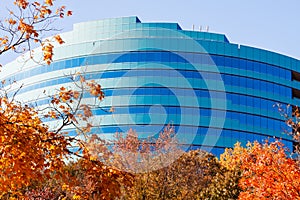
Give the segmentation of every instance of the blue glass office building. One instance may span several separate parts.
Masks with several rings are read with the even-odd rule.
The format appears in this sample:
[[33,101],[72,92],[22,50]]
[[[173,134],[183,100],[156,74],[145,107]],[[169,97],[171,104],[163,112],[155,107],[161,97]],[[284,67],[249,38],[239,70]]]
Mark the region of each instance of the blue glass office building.
[[[61,34],[66,43],[56,47],[53,63],[49,66],[43,66],[31,61],[21,65],[18,59],[7,65],[1,75],[1,79],[14,80],[25,85],[18,94],[17,98],[25,102],[35,101],[40,106],[49,102],[40,94],[45,90],[51,92],[58,88],[71,84],[71,80],[65,75],[83,70],[87,79],[94,79],[102,85],[105,93],[105,98],[101,104],[102,108],[107,109],[113,106],[116,111],[112,113],[101,110],[94,110],[96,124],[92,132],[109,136],[117,131],[127,132],[129,128],[135,129],[141,138],[156,134],[161,131],[166,124],[172,124],[181,143],[186,145],[187,149],[201,148],[219,154],[227,147],[233,147],[237,140],[244,144],[248,141],[262,141],[267,138],[281,138],[283,143],[292,150],[293,144],[292,139],[282,132],[287,129],[283,119],[273,105],[277,103],[284,105],[290,104],[299,106],[300,90],[300,64],[299,60],[265,50],[230,43],[225,35],[206,32],[184,30],[176,23],[143,23],[136,17],[126,17],[75,24],[73,31]],[[71,128],[69,134],[75,134]],[[36,56],[40,55],[36,49]]]

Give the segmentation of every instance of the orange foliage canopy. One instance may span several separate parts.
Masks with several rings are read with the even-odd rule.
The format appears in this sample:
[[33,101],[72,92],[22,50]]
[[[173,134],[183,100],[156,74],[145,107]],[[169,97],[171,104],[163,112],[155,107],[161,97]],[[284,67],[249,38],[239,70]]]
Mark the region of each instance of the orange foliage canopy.
[[66,147],[69,145],[67,141],[63,135],[51,132],[43,125],[36,112],[31,108],[10,102],[5,98],[0,98],[0,195],[8,195],[6,194],[18,195],[20,189],[25,186],[29,185],[31,181],[42,181],[41,178],[49,176],[50,172],[57,171],[62,167],[64,158],[68,151]]
[[238,143],[233,150],[227,150],[221,157],[221,163],[230,168],[240,167],[242,174],[239,185],[243,191],[239,194],[239,199],[278,199],[300,199],[300,168],[297,162],[291,158],[288,157],[282,143],[276,141],[276,142],[261,144],[257,142],[249,143],[247,148],[243,148]]

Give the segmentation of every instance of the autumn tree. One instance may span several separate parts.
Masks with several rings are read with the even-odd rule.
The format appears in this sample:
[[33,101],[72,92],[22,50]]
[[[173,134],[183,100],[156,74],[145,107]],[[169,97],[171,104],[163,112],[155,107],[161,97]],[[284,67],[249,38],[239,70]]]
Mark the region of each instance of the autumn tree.
[[47,127],[43,125],[36,112],[34,109],[11,102],[4,98],[0,98],[0,136],[1,140],[0,145],[0,197],[7,196],[20,196],[22,192],[22,188],[29,185],[32,180],[40,180],[40,178],[49,175],[49,171],[56,171],[62,166],[66,153],[65,149],[69,144],[62,134],[54,134],[53,132],[49,131]]
[[[0,145],[0,194],[1,198],[16,197],[22,197],[27,189],[33,183],[38,182],[42,182],[52,176],[57,179],[66,175],[63,171],[66,161],[77,153],[69,150],[73,145],[78,146],[83,145],[84,141],[75,137],[68,136],[63,130],[64,127],[72,125],[78,128],[78,135],[83,135],[89,130],[90,126],[89,120],[92,115],[91,110],[92,105],[82,104],[83,93],[88,92],[92,95],[100,102],[103,98],[103,93],[100,85],[92,81],[86,81],[82,76],[78,76],[78,83],[76,83],[77,88],[70,89],[62,87],[57,94],[51,97],[51,102],[49,106],[44,108],[44,112],[39,111],[35,108],[16,102],[5,97],[0,97],[0,136],[1,140]],[[59,126],[52,130],[42,122],[41,117],[43,116],[58,121]],[[84,154],[86,160],[90,160],[89,156]],[[79,127],[80,120],[82,122]]]
[[132,181],[133,175],[131,174],[106,165],[99,161],[95,160],[88,160],[85,157],[71,164],[70,168],[71,170],[65,172],[68,173],[68,181],[64,181],[62,187],[65,192],[71,197],[75,197],[85,199],[117,199],[121,197],[121,193],[124,188],[132,186]]
[[231,170],[221,165],[220,165],[216,172],[215,176],[213,176],[209,185],[201,191],[202,192],[196,196],[200,199],[210,199],[227,200],[231,200],[238,199],[241,189],[238,184],[241,177],[241,172],[238,170]]
[[[151,191],[158,192],[158,185],[151,185],[151,181],[158,178],[157,174],[151,174],[155,171],[165,168],[181,156],[184,152],[181,150],[175,135],[174,128],[168,124],[161,133],[147,138],[139,138],[137,133],[131,129],[125,134],[120,133],[116,133],[115,138],[112,142],[113,146],[113,150],[109,163],[118,168],[131,173],[134,174],[134,178],[132,187],[123,188],[123,198],[130,199],[149,199]],[[158,193],[156,193],[156,197],[158,198]]]
[[[24,189],[33,181],[47,178],[52,171],[57,171],[63,165],[63,161],[68,153],[67,147],[70,143],[62,133],[56,133],[50,130],[42,122],[36,110],[26,105],[23,105],[3,95],[0,99],[0,136],[1,140],[0,145],[0,193],[1,199],[8,198],[21,197],[24,193]],[[13,8],[9,8],[7,16],[0,19],[0,56],[9,51],[13,51],[17,53],[23,53],[30,50],[34,42],[43,45],[44,55],[44,60],[47,62],[51,61],[52,49],[49,49],[50,41],[43,40],[43,33],[53,30],[50,26],[53,19],[64,17],[65,13],[65,5],[54,9],[54,0],[39,1],[16,0],[12,2]],[[63,43],[59,36],[54,37],[59,43]],[[71,12],[66,11],[66,15],[70,15]]]
[[[234,176],[227,170],[221,166],[216,157],[206,152],[198,150],[192,150],[194,151],[185,152],[176,160],[171,164],[157,170],[135,174],[132,187],[125,191],[123,197],[126,199],[200,199],[236,199],[239,193],[235,184]],[[225,189],[233,189],[227,191]]]
[[300,168],[296,161],[288,157],[282,143],[276,140],[276,142],[260,144],[259,142],[249,143],[245,149],[238,144],[237,144],[233,150],[228,150],[224,153],[222,163],[228,167],[234,168],[238,167],[241,171],[241,177],[239,181],[239,185],[242,191],[239,196],[239,199],[300,199]]
[[[126,133],[117,133],[110,146],[113,151],[109,154],[103,154],[103,142],[96,142],[97,148],[94,144],[91,148],[97,150],[93,153],[94,158],[101,159],[117,168],[127,171],[133,174],[132,186],[124,188],[122,194],[122,199],[206,199],[210,198],[221,199],[228,199],[229,194],[224,195],[224,191],[217,196],[212,192],[208,192],[207,188],[211,189],[216,185],[212,185],[217,181],[221,181],[228,180],[226,186],[231,184],[230,178],[224,178],[228,174],[225,174],[228,170],[221,166],[217,158],[211,154],[200,150],[186,152],[182,150],[183,146],[179,144],[173,126],[168,126],[156,137],[154,136],[142,139],[138,137],[138,133],[131,129]],[[101,149],[98,155],[97,149]]]
[[164,199],[201,199],[202,194],[205,188],[206,188],[210,185],[211,181],[218,171],[220,166],[217,161],[216,157],[209,153],[199,150],[192,150],[194,151],[185,152],[176,160],[173,163],[166,167],[152,172],[149,175],[149,182],[151,186],[149,190],[150,191],[149,195],[150,199],[155,199],[159,198]]
[[180,157],[183,152],[180,148],[180,144],[178,143],[174,129],[174,127],[167,125],[162,132],[153,135],[146,138],[139,138],[138,133],[131,129],[126,133],[116,133],[114,138],[111,142],[113,151],[113,157],[111,160],[110,164],[118,168],[131,173],[137,173],[148,172],[156,170],[164,167],[170,164]]

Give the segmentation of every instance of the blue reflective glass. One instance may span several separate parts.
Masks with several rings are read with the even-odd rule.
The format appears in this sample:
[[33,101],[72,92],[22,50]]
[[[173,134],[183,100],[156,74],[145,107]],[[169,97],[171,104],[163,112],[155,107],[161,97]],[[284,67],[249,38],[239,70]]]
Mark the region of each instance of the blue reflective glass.
[[258,82],[258,83],[260,86],[260,90],[265,91],[267,91],[268,87],[267,89],[267,83],[263,81],[258,80],[254,82]]
[[[259,65],[260,69],[260,73],[268,74],[267,71],[267,69],[266,64],[264,64],[260,63]],[[271,69],[270,67],[269,69]]]
[[239,101],[241,105],[243,105],[247,106],[247,96],[241,95],[239,95],[240,99]]
[[239,68],[241,69],[248,70],[247,67],[247,61],[243,59],[239,59]]
[[253,116],[253,122],[255,126],[260,127],[261,125],[261,117],[259,116]]
[[285,79],[290,80],[292,79],[292,75],[291,71],[285,70]]
[[228,57],[224,57],[224,63],[226,67],[231,67],[232,65],[232,59]]
[[273,84],[270,83],[266,83],[266,86],[267,90],[265,91],[272,93],[274,92],[274,89]]
[[252,61],[247,61],[246,64],[247,70],[252,71],[254,71],[254,65]]
[[268,122],[267,118],[262,117],[260,118],[261,122],[261,127],[263,128],[267,128],[268,126]]
[[281,86],[275,84],[273,85],[274,89],[274,93],[281,94],[280,86],[281,88]]
[[247,119],[246,117],[247,121],[247,123],[249,126],[253,126],[254,122],[254,116],[252,115],[247,115]]
[[239,60],[240,62],[240,59],[238,58],[232,58],[232,67],[237,68],[241,68]]
[[240,80],[240,87],[242,87],[246,88],[247,86],[247,81],[250,79],[243,78],[239,78]]
[[247,83],[246,87],[249,88],[254,89],[254,86],[253,81],[254,83],[253,79],[247,79],[246,82],[247,80],[246,85]]
[[239,115],[240,123],[245,125],[246,123],[247,125],[246,121],[247,115],[245,114],[241,114]]

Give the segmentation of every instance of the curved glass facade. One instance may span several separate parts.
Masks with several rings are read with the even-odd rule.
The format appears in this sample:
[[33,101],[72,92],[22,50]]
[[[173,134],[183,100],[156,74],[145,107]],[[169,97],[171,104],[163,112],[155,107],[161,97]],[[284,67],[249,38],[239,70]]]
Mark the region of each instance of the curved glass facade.
[[[115,113],[105,112],[101,109],[92,111],[98,120],[91,132],[110,136],[117,131],[127,132],[129,128],[136,130],[140,137],[145,137],[158,134],[168,123],[174,125],[180,142],[186,145],[187,149],[201,148],[219,154],[224,151],[224,147],[232,147],[238,140],[244,144],[249,141],[280,138],[285,145],[292,149],[293,145],[292,139],[283,132],[287,127],[274,105],[278,103],[282,105],[298,105],[300,96],[300,64],[299,60],[265,50],[230,43],[225,35],[205,32],[182,30],[178,23],[143,23],[136,17],[126,17],[75,24],[74,30],[61,35],[66,43],[55,48],[53,63],[49,66],[39,65],[30,60],[21,66],[18,60],[8,64],[1,73],[1,79],[6,79],[7,84],[12,81],[25,85],[18,93],[17,98],[24,102],[34,102],[39,106],[47,104],[49,100],[41,97],[41,93],[45,90],[51,92],[58,88],[72,83],[66,75],[78,71],[84,71],[86,78],[98,81],[102,86],[106,97],[101,104],[102,108],[114,107]],[[36,56],[40,55],[40,49],[36,49]],[[76,134],[71,128],[69,134]],[[91,98],[87,93],[84,98]]]

